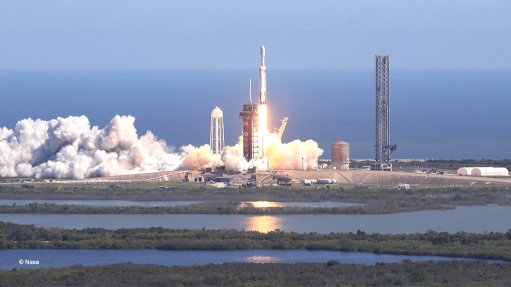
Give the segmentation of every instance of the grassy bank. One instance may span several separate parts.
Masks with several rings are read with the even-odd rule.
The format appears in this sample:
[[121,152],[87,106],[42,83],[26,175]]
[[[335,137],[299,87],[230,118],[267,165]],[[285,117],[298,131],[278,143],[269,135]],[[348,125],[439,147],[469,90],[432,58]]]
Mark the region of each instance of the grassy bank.
[[239,208],[239,202],[218,202],[207,202],[185,206],[165,206],[161,207],[127,206],[113,206],[107,207],[103,206],[69,205],[59,205],[52,203],[33,203],[25,205],[0,206],[0,213],[11,214],[241,214],[264,215],[293,214],[381,214],[399,212],[423,210],[444,209],[454,208],[456,206],[443,204],[433,205],[383,205],[362,205],[343,207],[302,207],[298,206],[286,207],[255,207],[251,206]]
[[0,222],[0,249],[21,248],[68,248],[139,249],[188,250],[236,250],[259,249],[297,249],[351,251],[360,251],[412,255],[431,255],[488,259],[498,259],[511,261],[511,230],[506,233],[498,233],[478,234],[461,232],[453,234],[432,231],[420,234],[403,234],[399,235],[354,233],[332,233],[328,234],[308,233],[301,234],[278,231],[263,233],[248,231],[224,230],[173,230],[161,228],[108,230],[97,228],[90,228],[79,230],[72,230],[56,228],[45,229],[36,227],[32,225],[19,225],[10,223]]
[[91,267],[75,266],[66,268],[27,270],[20,270],[0,271],[0,285],[5,286],[188,286],[309,286],[471,286],[511,286],[511,264],[489,264],[482,262],[436,262],[414,263],[406,260],[399,264],[377,264],[372,266],[339,264],[332,261],[326,264],[266,264],[234,263],[218,265],[212,265],[181,267],[168,267],[152,265],[119,264],[115,265]]
[[[442,209],[463,205],[479,205],[488,204],[511,205],[511,187],[468,187],[428,188],[409,190],[403,190],[388,188],[341,186],[322,186],[318,188],[292,187],[294,188],[274,187],[230,189],[218,189],[196,184],[188,184],[180,183],[174,186],[167,186],[165,190],[154,183],[137,183],[109,185],[105,184],[90,185],[52,184],[0,184],[0,199],[110,199],[139,200],[184,200],[211,201],[207,204],[190,207],[163,207],[156,208],[128,207],[124,208],[84,207],[33,206],[29,207],[0,207],[0,213],[161,213],[238,213],[257,214],[332,213],[388,213],[419,210]],[[359,203],[365,205],[345,208],[318,208],[314,209],[300,208],[251,209],[238,209],[235,203],[242,201],[339,201]]]

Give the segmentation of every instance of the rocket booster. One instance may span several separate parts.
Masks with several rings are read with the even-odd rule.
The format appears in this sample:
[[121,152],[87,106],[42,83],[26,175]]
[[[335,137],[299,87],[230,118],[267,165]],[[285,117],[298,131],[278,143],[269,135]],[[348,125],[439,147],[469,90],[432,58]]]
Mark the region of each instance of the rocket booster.
[[267,91],[266,93],[266,76],[265,55],[265,47],[261,46],[260,50],[261,58],[261,65],[259,70],[260,72],[260,82],[259,101],[259,105],[266,104]]

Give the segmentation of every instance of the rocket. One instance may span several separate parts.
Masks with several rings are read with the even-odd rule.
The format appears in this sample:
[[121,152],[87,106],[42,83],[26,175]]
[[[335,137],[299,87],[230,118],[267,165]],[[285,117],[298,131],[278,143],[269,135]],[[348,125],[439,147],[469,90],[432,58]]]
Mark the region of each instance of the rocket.
[[261,46],[260,50],[261,60],[261,65],[259,70],[260,72],[260,83],[259,100],[259,104],[261,105],[266,104],[267,91],[266,90],[266,76],[265,55],[265,47]]

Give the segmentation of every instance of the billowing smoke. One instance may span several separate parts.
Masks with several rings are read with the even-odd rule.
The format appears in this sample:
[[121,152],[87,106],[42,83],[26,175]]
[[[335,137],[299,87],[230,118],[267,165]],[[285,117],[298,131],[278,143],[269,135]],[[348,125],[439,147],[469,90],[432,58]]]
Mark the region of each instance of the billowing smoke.
[[52,119],[48,121],[27,119],[19,121],[14,129],[0,128],[0,177],[76,178],[84,178],[144,172],[167,171],[182,169],[200,169],[225,165],[227,170],[241,172],[254,165],[263,170],[269,165],[271,169],[314,169],[317,160],[323,152],[314,141],[310,140],[304,142],[296,140],[289,143],[282,143],[272,134],[266,150],[267,159],[248,162],[244,159],[241,144],[225,148],[220,155],[213,155],[208,144],[198,147],[190,145],[184,146],[176,152],[162,140],[157,138],[149,131],[138,137],[134,117],[116,115],[105,128],[101,129],[96,126],[91,126],[87,117],[83,116]]
[[164,141],[157,139],[150,131],[139,138],[134,125],[135,118],[131,116],[115,116],[103,130],[95,126],[91,127],[86,116],[53,119],[48,121],[40,120],[25,119],[18,122],[13,130],[2,128],[0,135],[0,176],[5,177],[23,176],[45,178],[80,178],[159,170],[172,170],[179,167],[180,159],[178,154],[172,153]]
[[311,140],[304,141],[294,140],[288,143],[282,143],[280,139],[274,134],[272,134],[268,137],[269,143],[266,149],[265,154],[268,160],[270,169],[302,169],[311,170],[317,167],[317,161],[323,152],[315,141]]

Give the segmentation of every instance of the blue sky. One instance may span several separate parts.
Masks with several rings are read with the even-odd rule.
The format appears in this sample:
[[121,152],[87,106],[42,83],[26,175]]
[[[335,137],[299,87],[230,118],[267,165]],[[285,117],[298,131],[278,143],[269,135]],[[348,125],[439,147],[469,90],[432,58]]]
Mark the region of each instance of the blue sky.
[[511,69],[511,59],[508,54],[511,49],[511,0],[476,1],[472,0],[423,0],[357,0],[293,1],[185,0],[181,1],[159,0],[0,0],[0,69],[237,69],[247,69],[258,65],[258,47],[262,44],[267,46],[268,66],[274,69],[312,69],[316,68],[351,69],[372,69],[374,64],[374,54],[390,54],[393,68],[444,69]]

